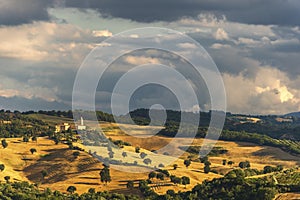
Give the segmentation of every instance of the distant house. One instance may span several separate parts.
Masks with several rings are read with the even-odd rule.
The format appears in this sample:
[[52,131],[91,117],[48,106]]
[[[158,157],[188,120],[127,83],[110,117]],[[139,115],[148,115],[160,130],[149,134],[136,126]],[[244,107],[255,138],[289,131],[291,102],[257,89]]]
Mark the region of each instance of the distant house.
[[68,123],[65,123],[57,125],[55,127],[55,133],[58,133],[63,131],[67,131],[70,127],[71,125]]
[[284,123],[292,123],[293,121],[293,119],[291,118],[283,118],[279,117],[275,119],[277,122]]
[[248,123],[257,123],[261,121],[261,119],[252,117],[248,117],[238,116],[237,119],[239,119],[239,123],[241,124]]
[[1,120],[0,123],[1,124],[12,124],[12,121],[5,120]]

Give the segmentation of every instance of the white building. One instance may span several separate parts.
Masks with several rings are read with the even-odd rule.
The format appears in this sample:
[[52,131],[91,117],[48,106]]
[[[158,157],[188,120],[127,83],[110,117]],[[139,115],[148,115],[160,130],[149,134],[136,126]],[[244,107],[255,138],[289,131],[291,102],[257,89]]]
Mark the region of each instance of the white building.
[[77,130],[86,130],[86,125],[85,127],[84,123],[82,116],[80,120],[80,125],[77,125]]

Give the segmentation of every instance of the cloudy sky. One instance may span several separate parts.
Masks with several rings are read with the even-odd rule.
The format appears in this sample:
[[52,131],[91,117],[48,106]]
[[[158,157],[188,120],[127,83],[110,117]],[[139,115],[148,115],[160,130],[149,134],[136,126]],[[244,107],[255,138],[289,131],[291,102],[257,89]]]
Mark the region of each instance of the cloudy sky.
[[[13,110],[48,109],[69,109],[71,105],[73,84],[78,69],[89,52],[103,41],[120,32],[135,28],[150,27],[160,27],[169,28],[187,34],[203,46],[215,62],[221,73],[225,86],[227,97],[227,110],[236,113],[267,114],[282,114],[300,110],[300,0],[229,0],[225,1],[217,0],[128,0],[124,1],[110,0],[0,0],[0,99],[0,108]],[[153,52],[148,55],[137,53],[126,56],[115,63],[114,68],[123,67],[127,65],[138,65],[146,62],[167,64],[170,60],[166,61],[167,56]],[[107,110],[106,105],[102,104],[107,95],[104,90],[98,92],[97,104],[100,109]],[[134,104],[139,105],[138,101],[145,100],[145,96],[142,92],[134,95],[144,97],[137,100]],[[173,96],[166,93],[166,97],[162,95],[165,100]],[[157,92],[154,88],[148,88],[148,91]],[[201,103],[200,108],[205,108],[205,102]]]

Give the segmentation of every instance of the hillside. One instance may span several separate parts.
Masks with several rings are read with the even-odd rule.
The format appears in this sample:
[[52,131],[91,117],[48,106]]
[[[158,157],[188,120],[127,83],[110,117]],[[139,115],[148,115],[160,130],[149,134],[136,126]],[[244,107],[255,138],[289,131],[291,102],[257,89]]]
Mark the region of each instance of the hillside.
[[[11,176],[10,181],[26,181],[37,184],[40,189],[50,188],[54,190],[65,192],[70,185],[75,186],[79,194],[86,192],[92,187],[97,191],[108,191],[126,194],[135,194],[141,197],[146,195],[138,189],[138,185],[144,180],[148,179],[149,172],[136,173],[119,171],[125,162],[132,163],[137,162],[137,165],[129,165],[131,171],[139,172],[150,167],[154,168],[159,165],[159,162],[155,162],[155,157],[162,160],[175,159],[169,166],[162,167],[171,175],[177,177],[189,177],[191,184],[185,185],[172,183],[167,176],[162,180],[154,178],[147,186],[158,195],[164,195],[169,190],[187,192],[192,190],[200,184],[206,184],[208,181],[223,180],[224,175],[234,170],[240,169],[239,162],[249,161],[252,171],[259,174],[249,178],[254,179],[259,178],[263,179],[268,176],[258,172],[264,170],[265,166],[270,166],[274,167],[281,166],[285,169],[289,169],[300,165],[300,157],[288,153],[279,148],[259,145],[247,142],[223,141],[218,141],[215,147],[226,150],[223,154],[210,155],[208,159],[211,164],[209,173],[204,173],[204,163],[200,163],[198,154],[185,152],[178,158],[167,155],[155,154],[151,151],[156,151],[171,143],[169,150],[173,151],[178,150],[185,146],[189,145],[187,138],[174,138],[159,136],[153,136],[149,135],[149,131],[154,130],[156,131],[164,127],[152,127],[132,125],[101,122],[100,124],[105,134],[113,142],[120,141],[129,143],[119,150],[113,149],[115,154],[113,159],[122,161],[117,164],[110,164],[110,171],[112,179],[107,185],[101,182],[99,172],[103,167],[102,163],[86,152],[90,150],[95,151],[105,158],[108,158],[107,147],[83,146],[80,141],[75,142],[76,134],[72,132],[59,133],[37,138],[37,142],[33,141],[24,142],[24,137],[6,138],[9,147],[0,149],[0,163],[5,165],[4,171],[0,173],[0,178],[3,184],[5,176]],[[32,113],[26,116],[38,120],[42,120],[45,126],[49,124],[53,125],[65,122],[72,122],[69,118]],[[144,152],[154,162],[150,165],[145,165],[140,157],[140,153],[135,153],[135,147],[140,147],[140,152]],[[198,147],[202,145],[204,140],[203,138],[197,138],[193,140],[191,147]],[[133,181],[134,189],[127,188],[126,185],[129,181]],[[191,165],[187,167],[184,164],[184,160],[191,160]],[[282,199],[292,194],[282,194],[277,197]],[[127,151],[127,157],[123,158],[120,153],[124,151]],[[132,130],[126,135],[119,127],[119,126],[125,130]],[[233,162],[233,164],[222,164],[224,160]],[[43,178],[42,171],[47,171],[47,175]],[[36,149],[36,153],[31,154],[30,149]],[[73,153],[78,151],[80,156],[74,156]],[[177,164],[176,171],[172,165]],[[80,151],[81,147],[86,151]],[[69,140],[73,141],[70,146]],[[101,154],[100,149],[105,151]]]
[[300,112],[293,112],[291,113],[286,114],[283,116],[290,117],[295,117],[300,118]]

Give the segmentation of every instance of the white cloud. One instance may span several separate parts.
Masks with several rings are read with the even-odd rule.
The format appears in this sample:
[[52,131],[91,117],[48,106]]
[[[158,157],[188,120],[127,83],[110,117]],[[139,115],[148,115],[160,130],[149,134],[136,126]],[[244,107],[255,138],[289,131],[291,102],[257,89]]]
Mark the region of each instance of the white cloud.
[[194,44],[192,43],[191,43],[180,43],[177,45],[181,48],[190,49],[194,49],[198,47]]
[[291,81],[285,73],[277,69],[272,68],[268,67],[263,67],[258,70],[257,75],[254,79],[246,78],[241,74],[237,75],[223,74],[223,77],[227,93],[228,101],[228,109],[233,112],[240,113],[265,114],[265,113],[272,114],[283,114],[291,111],[300,109],[299,102],[300,104],[300,91],[289,87]]
[[214,35],[215,39],[218,40],[228,40],[229,38],[229,37],[226,31],[222,28],[218,28]]
[[111,37],[113,35],[110,31],[106,30],[93,30],[92,32],[95,37]]
[[6,38],[0,41],[0,57],[12,58],[16,59],[32,61],[49,61],[74,62],[80,62],[91,49],[96,46],[96,40],[95,35],[106,37],[105,35],[109,35],[109,32],[105,31],[96,33],[88,30],[84,30],[72,25],[66,24],[58,24],[46,22],[34,22],[36,23],[9,27],[0,27],[0,38]]
[[239,37],[237,43],[238,44],[254,45],[256,45],[260,43],[260,41],[257,41],[251,38]]
[[145,56],[126,56],[124,59],[124,61],[130,64],[136,65],[147,64],[160,64],[160,62],[158,58],[147,57]]
[[216,49],[229,48],[230,48],[230,45],[217,43],[215,43],[209,48]]

